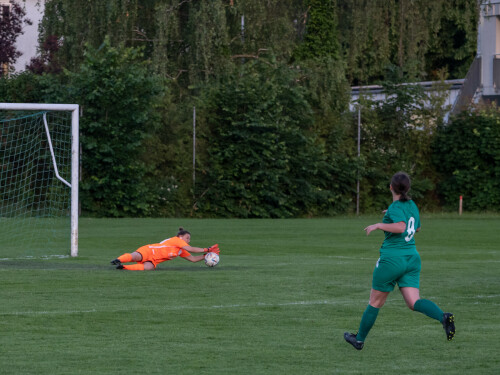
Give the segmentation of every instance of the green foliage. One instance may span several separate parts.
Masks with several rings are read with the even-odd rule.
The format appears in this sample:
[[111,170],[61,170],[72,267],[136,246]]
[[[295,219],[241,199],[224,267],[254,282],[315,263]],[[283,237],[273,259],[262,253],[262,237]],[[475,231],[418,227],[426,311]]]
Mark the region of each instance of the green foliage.
[[[235,59],[237,55],[257,56],[265,51],[273,53],[279,61],[288,61],[292,55],[304,32],[307,9],[303,0],[268,0],[264,1],[258,0],[235,0],[232,6],[228,8],[228,29],[231,50]],[[243,16],[244,26],[241,25]]]
[[305,33],[302,43],[299,44],[295,56],[299,60],[322,57],[321,58],[331,57],[337,60],[340,56],[340,45],[337,36],[336,1],[332,0],[306,0],[305,5],[307,8],[307,17]]
[[154,165],[146,165],[140,156],[155,151],[143,149],[143,142],[153,131],[156,125],[154,116],[155,100],[160,91],[157,78],[150,75],[145,64],[140,61],[140,53],[137,49],[110,46],[109,41],[105,42],[99,49],[89,48],[84,62],[78,72],[69,74],[73,96],[78,97],[82,112],[80,123],[82,151],[82,173],[81,194],[82,210],[87,213],[102,216],[141,216],[149,213],[151,196],[146,178],[148,170]]
[[431,144],[435,134],[435,129],[442,115],[441,100],[435,98],[433,94],[426,93],[420,85],[404,85],[386,82],[383,87],[387,97],[384,102],[375,102],[361,98],[362,129],[361,134],[361,152],[364,164],[361,174],[363,178],[361,182],[361,208],[363,212],[378,211],[385,208],[390,201],[390,196],[387,195],[388,184],[392,175],[396,172],[401,170],[409,173],[412,178],[412,186],[411,195],[418,203],[421,208],[435,208],[437,203],[433,194],[437,177],[431,161],[432,153]]
[[313,119],[311,109],[305,98],[305,92],[294,80],[296,73],[285,66],[262,60],[246,64],[218,86],[209,92],[210,98],[205,109],[208,131],[205,135],[207,158],[203,170],[205,177],[197,188],[198,195],[197,208],[203,213],[221,216],[250,217],[288,217],[310,213],[317,213],[329,206],[330,191],[323,190],[328,174],[329,166],[325,161],[322,148],[309,131]]
[[479,2],[468,0],[453,0],[442,3],[441,10],[441,16],[437,23],[431,30],[432,34],[429,42],[429,46],[425,56],[426,66],[426,70],[431,77],[435,79],[439,70],[446,70],[452,78],[461,78],[465,76],[475,56],[477,48],[477,28],[479,17]]
[[225,5],[222,0],[201,1],[184,3],[177,1],[169,1],[157,4],[156,21],[156,26],[159,37],[155,42],[154,51],[155,67],[159,73],[175,80],[179,79],[184,88],[191,85],[197,85],[225,71],[227,66],[232,64],[228,56],[229,55]]
[[385,70],[388,65],[398,66],[410,80],[421,80],[438,79],[441,70],[447,70],[452,78],[464,78],[476,51],[477,25],[479,10],[477,0],[430,0],[418,1],[396,0],[372,0],[368,1],[342,1],[338,3],[339,37],[344,53],[349,81],[355,84],[367,84],[386,79]]
[[150,47],[151,43],[147,42],[147,32],[151,32],[152,23],[148,17],[152,16],[151,8],[157,2],[149,0],[139,1],[135,0],[117,1],[88,0],[83,1],[47,0],[44,5],[44,14],[40,28],[39,42],[41,46],[51,36],[57,36],[61,41],[61,47],[58,53],[58,59],[66,69],[76,70],[83,61],[87,44],[97,49],[103,42],[106,36],[112,45],[124,44],[130,46],[146,45]]
[[28,71],[13,74],[9,77],[0,78],[0,102],[17,103],[61,103],[69,96],[70,86],[66,75],[55,75],[49,74],[40,76]]
[[85,43],[97,48],[108,35],[113,46],[123,43],[128,46],[143,46],[147,57],[153,57],[158,71],[163,75],[180,80],[184,88],[206,80],[210,76],[228,72],[240,56],[257,56],[265,50],[270,51],[281,61],[289,61],[294,54],[299,60],[328,56],[345,60],[347,80],[355,84],[364,84],[386,79],[385,68],[390,64],[398,66],[410,79],[436,79],[442,70],[448,71],[451,78],[463,78],[475,53],[479,10],[477,0],[427,0],[419,1],[397,0],[343,1],[327,0],[287,1],[269,0],[265,2],[258,0],[235,1],[213,0],[190,1],[172,0],[121,1],[108,3],[98,0],[79,1],[49,0],[45,2],[45,12],[41,27],[40,45],[55,35],[62,42],[57,58],[66,68],[74,69],[82,62]]
[[357,158],[354,152],[355,140],[349,119],[348,104],[350,99],[349,88],[344,72],[342,61],[328,57],[316,57],[301,61],[299,66],[300,76],[300,83],[305,90],[305,97],[313,112],[314,120],[310,130],[316,135],[317,141],[321,144],[324,155],[329,166],[328,176],[325,180],[325,189],[330,191],[335,196],[329,200],[331,205],[328,211],[331,213],[348,212],[352,209],[352,202],[355,192],[358,164]]
[[452,119],[449,124],[438,128],[438,134],[434,146],[436,168],[443,174],[439,187],[439,191],[448,209],[456,209],[458,204],[459,196],[463,196],[464,210],[500,211],[500,112],[497,107],[468,112],[463,112],[458,116]]
[[156,151],[147,154],[146,162],[156,167],[150,172],[151,184],[155,197],[151,205],[151,214],[155,216],[182,217],[190,215],[192,203],[193,171],[193,108],[197,102],[187,99],[178,103],[176,100],[178,93],[174,93],[175,85],[170,85],[170,89],[161,99],[159,106],[160,125],[155,131],[154,136],[147,138],[144,147]]
[[[0,82],[0,97],[19,102],[77,102],[83,106],[82,129],[83,164],[82,201],[84,213],[113,216],[134,215],[185,216],[195,207],[197,215],[252,217],[282,217],[352,212],[357,178],[361,176],[361,211],[375,211],[387,206],[386,183],[395,170],[404,169],[413,176],[412,193],[424,210],[439,207],[435,189],[440,178],[431,160],[433,139],[442,114],[442,95],[425,95],[415,87],[395,85],[412,79],[462,78],[474,53],[478,12],[476,0],[373,0],[367,1],[301,0],[282,1],[170,0],[122,1],[118,2],[47,0],[40,41],[56,46],[52,57],[58,66],[73,73],[36,75],[22,74]],[[363,102],[361,156],[356,155],[357,121],[349,111],[349,84],[373,83],[382,79],[391,83],[384,85],[390,99],[383,103]],[[193,106],[197,108],[198,130],[195,190],[192,177]],[[153,61],[151,69],[161,78],[155,82],[141,61]],[[167,88],[169,93],[156,102],[156,93]],[[142,46],[141,53],[124,47]]]

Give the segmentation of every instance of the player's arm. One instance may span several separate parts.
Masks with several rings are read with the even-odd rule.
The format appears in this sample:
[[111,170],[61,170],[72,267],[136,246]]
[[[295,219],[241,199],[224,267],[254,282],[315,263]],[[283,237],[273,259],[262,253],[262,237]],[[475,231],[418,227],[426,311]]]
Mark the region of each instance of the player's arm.
[[406,229],[406,223],[403,221],[395,223],[379,223],[373,224],[365,228],[366,234],[368,235],[373,231],[378,229],[386,232],[395,233],[404,233]]
[[198,253],[203,253],[207,252],[207,250],[203,248],[196,247],[190,246],[188,245],[181,248],[189,252]]
[[204,260],[205,256],[206,255],[200,255],[196,256],[190,255],[182,258],[192,262],[198,262]]
[[216,244],[208,248],[204,248],[194,247],[188,245],[181,248],[189,252],[197,253],[201,253],[214,252],[218,254],[219,254],[219,249],[218,244]]

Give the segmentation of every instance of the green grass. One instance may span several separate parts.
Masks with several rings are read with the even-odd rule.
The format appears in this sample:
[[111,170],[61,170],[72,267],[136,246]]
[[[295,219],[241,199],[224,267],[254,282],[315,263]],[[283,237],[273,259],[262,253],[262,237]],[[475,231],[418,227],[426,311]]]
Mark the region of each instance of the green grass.
[[[0,374],[391,374],[499,374],[500,304],[500,215],[423,215],[423,230],[416,237],[423,264],[421,279],[421,296],[433,300],[444,310],[455,313],[457,329],[456,339],[447,343],[444,331],[439,323],[406,308],[398,291],[391,294],[367,340],[363,351],[357,351],[343,341],[343,331],[356,331],[368,300],[372,272],[383,235],[379,230],[367,237],[362,228],[380,219],[375,217],[319,219],[266,220],[122,219],[80,219],[80,256],[76,258],[4,259],[0,261]],[[161,264],[155,272],[128,272],[116,270],[109,265],[110,259],[141,246],[174,235],[180,225],[192,232],[192,245],[205,247],[219,242],[222,262],[213,269],[179,259]]]

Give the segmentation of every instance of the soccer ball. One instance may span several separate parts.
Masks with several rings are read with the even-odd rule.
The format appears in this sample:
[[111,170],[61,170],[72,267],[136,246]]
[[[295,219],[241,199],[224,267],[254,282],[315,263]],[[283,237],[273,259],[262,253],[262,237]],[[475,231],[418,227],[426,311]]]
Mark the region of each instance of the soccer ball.
[[205,263],[208,267],[212,267],[216,266],[219,262],[219,255],[213,252],[210,252],[205,255]]

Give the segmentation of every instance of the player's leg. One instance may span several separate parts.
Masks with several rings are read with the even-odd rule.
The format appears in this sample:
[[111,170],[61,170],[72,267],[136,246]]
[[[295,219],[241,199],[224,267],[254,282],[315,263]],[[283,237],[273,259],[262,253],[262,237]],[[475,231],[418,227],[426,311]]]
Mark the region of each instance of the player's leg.
[[[424,314],[429,317],[439,321],[442,323],[443,321],[443,316],[444,312],[439,308],[439,306],[432,301],[425,299],[419,299],[414,302],[413,310]],[[407,289],[406,287],[401,289]]]
[[420,299],[419,293],[419,289],[414,287],[400,287],[400,291],[404,299],[407,306],[412,310],[414,310],[414,306],[416,302]]
[[421,264],[419,255],[408,257],[408,272],[399,280],[400,290],[408,307],[413,310],[424,314],[431,318],[440,322],[445,330],[448,340],[453,339],[455,333],[454,316],[450,313],[444,313],[439,306],[432,301],[425,299],[421,299],[419,295],[419,283]]
[[372,289],[370,295],[370,299],[369,303],[362,316],[361,320],[357,334],[346,332],[344,334],[344,339],[354,347],[358,350],[361,350],[363,348],[366,337],[373,326],[377,318],[380,308],[384,305],[387,298],[390,292],[384,292]]
[[115,265],[117,260],[120,263],[139,262],[143,260],[142,254],[136,251],[132,253],[126,253],[120,256],[113,261],[111,262]]
[[441,322],[443,316],[443,312],[434,302],[420,298],[419,293],[419,285],[421,265],[420,255],[416,254],[417,255],[408,256],[404,258],[406,265],[406,271],[398,280],[398,285],[399,283],[401,293],[408,307],[413,310],[423,313],[428,316]]
[[432,301],[425,299],[418,299],[414,304],[414,310],[422,313],[438,321],[442,324],[446,334],[447,340],[449,341],[453,339],[455,335],[455,319],[453,313],[444,313],[439,306]]
[[122,267],[121,269],[132,271],[136,271],[153,270],[156,268],[155,267],[153,263],[149,261],[145,261],[147,262],[136,263],[138,264],[126,265],[122,265]]
[[131,254],[133,261],[137,262],[136,264],[128,265],[122,265],[121,269],[134,271],[153,270],[155,269],[154,253],[149,244],[137,249],[137,250]]
[[395,277],[399,272],[399,265],[396,259],[393,258],[383,259],[382,258],[378,260],[373,273],[372,286],[369,303],[362,316],[358,332],[357,334],[346,332],[344,334],[344,339],[360,351],[363,348],[364,342],[369,332],[373,326],[377,318],[380,308],[384,305],[389,294],[393,289],[395,285]]
[[380,309],[385,303],[390,292],[387,292],[376,290],[372,288],[370,293],[369,306]]
[[356,336],[358,341],[365,341],[366,337],[373,326],[377,318],[380,309],[385,303],[390,292],[385,292],[377,290],[372,288],[371,290],[369,303],[362,316],[357,336]]

